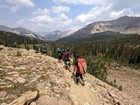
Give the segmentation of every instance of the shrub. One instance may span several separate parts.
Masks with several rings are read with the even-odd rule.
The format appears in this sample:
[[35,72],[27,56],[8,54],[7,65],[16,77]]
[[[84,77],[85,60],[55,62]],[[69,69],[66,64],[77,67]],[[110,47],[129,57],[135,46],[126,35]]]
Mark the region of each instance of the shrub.
[[28,45],[27,44],[26,48],[28,51],[30,49]]
[[22,56],[21,53],[22,52],[17,51],[16,56]]
[[95,61],[91,60],[88,60],[88,71],[87,72],[93,75],[103,81],[106,81],[107,77],[107,68],[105,67],[105,63],[100,60],[93,60]]
[[122,90],[122,86],[121,84],[118,88],[121,92]]

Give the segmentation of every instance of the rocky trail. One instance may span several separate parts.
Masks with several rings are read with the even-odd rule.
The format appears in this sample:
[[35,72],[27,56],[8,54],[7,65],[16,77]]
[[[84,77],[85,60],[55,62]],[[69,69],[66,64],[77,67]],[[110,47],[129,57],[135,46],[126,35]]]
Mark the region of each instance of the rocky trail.
[[0,105],[139,105],[139,104],[131,99],[131,97],[123,92],[101,81],[87,73],[84,77],[85,81],[85,86],[77,85],[75,83],[72,77],[72,74],[64,68],[64,63],[60,63],[57,59],[44,55],[37,53],[36,54],[34,50],[29,50],[14,48],[10,48],[2,46],[0,46]]

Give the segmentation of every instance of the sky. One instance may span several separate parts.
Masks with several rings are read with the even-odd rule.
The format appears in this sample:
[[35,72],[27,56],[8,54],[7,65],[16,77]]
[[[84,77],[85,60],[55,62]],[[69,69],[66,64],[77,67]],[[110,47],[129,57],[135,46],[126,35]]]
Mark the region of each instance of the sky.
[[18,27],[22,27],[30,30],[36,32],[48,32],[58,30],[65,31],[78,26],[83,27],[93,22],[111,20],[119,18],[119,17],[127,15],[128,16],[140,16],[140,0],[0,0],[0,25],[4,25],[13,28]]

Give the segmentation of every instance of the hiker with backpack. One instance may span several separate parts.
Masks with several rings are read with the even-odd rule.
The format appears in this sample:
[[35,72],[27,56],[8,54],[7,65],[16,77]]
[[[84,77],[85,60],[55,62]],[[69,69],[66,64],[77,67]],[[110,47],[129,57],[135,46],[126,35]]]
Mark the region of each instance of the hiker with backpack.
[[66,69],[70,71],[71,73],[70,68],[70,64],[71,66],[70,62],[70,58],[71,54],[70,56],[70,50],[68,48],[64,54],[64,60],[66,67]]
[[85,85],[83,77],[84,74],[86,74],[87,64],[84,58],[81,58],[78,56],[75,57],[74,71],[72,74],[75,75],[76,81],[75,79],[76,84],[79,84],[79,81],[83,87]]
[[14,42],[13,45],[14,48],[17,48],[17,42]]
[[40,47],[40,51],[42,54],[46,54],[47,53],[47,49],[46,45],[43,45]]
[[70,64],[73,65],[74,65],[74,58],[73,54],[71,54],[70,59]]
[[64,49],[60,48],[57,48],[57,54],[59,61],[60,63],[63,57]]

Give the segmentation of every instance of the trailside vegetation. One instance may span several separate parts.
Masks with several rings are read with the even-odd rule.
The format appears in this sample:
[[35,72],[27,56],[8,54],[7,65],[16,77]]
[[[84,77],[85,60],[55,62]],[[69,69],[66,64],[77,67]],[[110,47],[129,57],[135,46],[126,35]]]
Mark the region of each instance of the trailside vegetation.
[[104,81],[106,81],[107,75],[107,71],[105,66],[106,64],[106,62],[111,62],[111,60],[112,60],[121,64],[128,65],[132,67],[135,67],[140,68],[140,36],[138,35],[129,35],[129,36],[121,38],[113,39],[98,41],[78,41],[74,43],[63,43],[55,42],[50,43],[50,51],[52,56],[56,57],[56,49],[59,47],[66,49],[69,48],[71,52],[75,55],[79,55],[82,57],[86,58],[88,65],[88,72],[91,74]]
[[132,35],[122,38],[114,39],[110,40],[94,41],[82,41],[75,43],[53,43],[56,49],[58,47],[69,48],[73,54],[78,54],[83,57],[87,57],[86,56],[90,57],[101,56],[103,58],[108,58],[113,59],[117,61],[124,62],[122,63],[133,65],[140,66],[140,35]]
[[81,40],[76,42],[70,43],[68,40],[67,44],[64,40],[64,44],[61,40],[61,42],[53,42],[49,44],[50,48],[51,56],[56,57],[57,57],[56,53],[56,49],[59,47],[66,49],[69,48],[71,52],[75,55],[78,55],[85,58],[87,61],[88,67],[87,72],[105,82],[117,88],[121,91],[122,91],[122,86],[117,85],[117,83],[113,81],[108,81],[107,78],[107,69],[106,65],[108,65],[112,62],[116,62],[120,64],[121,65],[125,65],[137,68],[140,68],[140,35],[129,35],[125,37],[116,38],[112,39],[98,40],[96,41],[91,39],[90,41],[85,40]]

